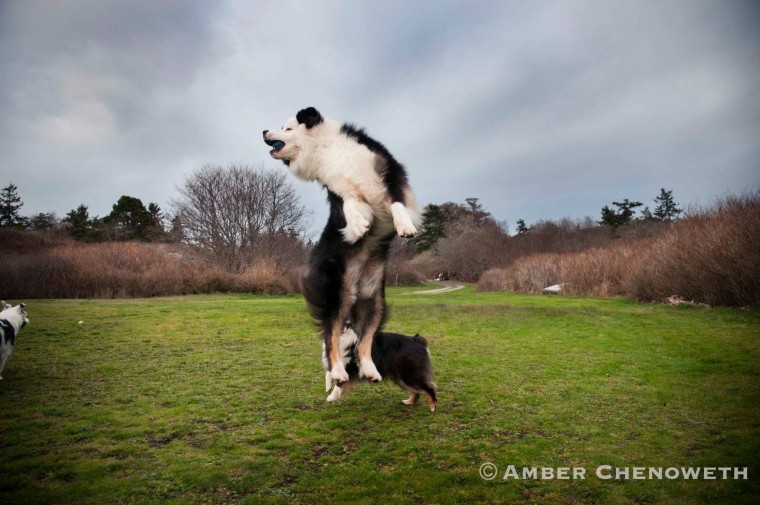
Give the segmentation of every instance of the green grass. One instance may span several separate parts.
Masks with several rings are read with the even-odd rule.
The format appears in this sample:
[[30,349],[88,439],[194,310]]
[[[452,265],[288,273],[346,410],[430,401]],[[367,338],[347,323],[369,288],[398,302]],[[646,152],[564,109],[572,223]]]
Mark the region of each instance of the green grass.
[[[442,503],[754,503],[759,494],[760,416],[760,312],[751,310],[676,308],[612,300],[477,293],[469,288],[441,295],[415,295],[407,288],[389,289],[391,315],[387,329],[427,335],[440,394],[438,412],[400,404],[405,394],[393,384],[361,385],[338,404],[326,404],[319,346],[301,296],[271,297],[228,295],[104,301],[28,301],[31,323],[22,333],[0,381],[0,504],[35,503]],[[600,465],[627,467],[712,466],[749,467],[749,480],[599,480],[593,472]],[[501,480],[506,465],[588,468],[586,480]],[[496,463],[500,475],[493,481],[482,480],[477,470],[484,461]]]

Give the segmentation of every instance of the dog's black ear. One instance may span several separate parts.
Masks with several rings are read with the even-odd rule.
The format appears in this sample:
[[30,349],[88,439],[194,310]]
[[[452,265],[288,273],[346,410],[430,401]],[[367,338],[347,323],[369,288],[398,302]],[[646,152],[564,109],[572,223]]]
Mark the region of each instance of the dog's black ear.
[[313,107],[309,107],[301,110],[297,113],[296,118],[299,124],[304,124],[308,130],[317,125],[321,124],[324,120],[321,114]]

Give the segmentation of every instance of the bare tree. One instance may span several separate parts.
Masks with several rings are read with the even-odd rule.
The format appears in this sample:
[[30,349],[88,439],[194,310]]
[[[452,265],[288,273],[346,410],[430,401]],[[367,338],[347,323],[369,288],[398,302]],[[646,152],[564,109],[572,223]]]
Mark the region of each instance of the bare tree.
[[183,185],[177,188],[180,196],[171,202],[176,217],[180,220],[185,240],[206,250],[223,267],[233,271],[241,271],[254,259],[264,256],[279,264],[293,262],[293,242],[300,243],[307,226],[308,211],[301,205],[295,192],[284,173],[236,165],[223,166],[208,164],[187,177]]

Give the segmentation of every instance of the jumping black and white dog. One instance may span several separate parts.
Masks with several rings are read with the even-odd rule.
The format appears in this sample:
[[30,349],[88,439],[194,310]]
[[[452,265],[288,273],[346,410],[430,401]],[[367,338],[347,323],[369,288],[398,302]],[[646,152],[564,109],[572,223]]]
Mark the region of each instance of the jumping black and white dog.
[[[389,379],[411,395],[402,403],[409,405],[415,404],[421,394],[426,394],[430,411],[435,411],[437,403],[437,386],[432,380],[432,368],[426,339],[418,334],[412,337],[396,333],[378,332],[374,337],[372,345],[372,360],[384,378]],[[359,361],[357,352],[358,337],[351,327],[346,326],[340,338],[340,354],[342,362],[349,376],[349,381],[335,385],[330,371],[324,344],[322,360],[325,370],[325,386],[328,393],[332,387],[332,392],[327,398],[327,402],[335,402],[361,381],[359,374]]]
[[17,334],[29,321],[25,307],[27,306],[23,303],[13,307],[2,300],[1,305],[3,310],[0,313],[0,380],[2,380],[1,374],[6,362],[14,347]]
[[358,376],[376,382],[383,379],[372,360],[373,338],[384,321],[386,309],[384,288],[386,267],[391,242],[396,234],[409,238],[415,234],[420,223],[420,215],[404,168],[383,145],[352,124],[343,124],[324,118],[314,107],[299,111],[295,118],[288,119],[281,130],[264,130],[263,136],[273,158],[283,161],[294,175],[304,180],[317,181],[327,188],[330,215],[320,238],[311,253],[309,271],[303,282],[302,287],[310,312],[322,333],[331,379],[339,384],[348,382],[349,376],[340,357],[340,338],[345,320],[351,319],[358,337]]

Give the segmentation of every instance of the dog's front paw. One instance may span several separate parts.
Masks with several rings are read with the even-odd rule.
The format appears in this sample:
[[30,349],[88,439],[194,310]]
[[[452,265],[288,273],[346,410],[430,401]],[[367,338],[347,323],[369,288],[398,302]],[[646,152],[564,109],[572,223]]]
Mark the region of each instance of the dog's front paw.
[[364,378],[373,382],[378,382],[382,381],[382,377],[376,368],[374,364],[371,359],[365,359],[360,360],[359,374],[360,378]]
[[397,226],[396,228],[398,235],[404,238],[412,238],[417,234],[417,230],[411,223],[407,226]]
[[334,402],[338,401],[341,397],[342,396],[342,392],[340,388],[336,386],[333,390],[331,394],[327,397],[326,401],[331,403]]
[[356,242],[366,235],[370,228],[373,217],[372,208],[366,203],[353,198],[347,198],[344,202],[343,206],[344,216],[346,220],[346,227],[341,230],[346,242],[352,244]]
[[325,392],[329,392],[333,385],[330,371],[325,372]]
[[402,400],[402,403],[406,405],[413,405],[417,403],[418,398],[419,394],[412,393],[408,399]]
[[356,214],[350,219],[346,215],[347,222],[347,226],[341,230],[344,238],[347,243],[352,244],[364,237],[369,230],[370,226],[370,222],[360,214]]
[[400,202],[396,202],[391,205],[391,212],[395,228],[399,236],[406,238],[414,237],[417,233],[417,229],[415,227],[408,209]]
[[341,384],[345,383],[349,381],[349,377],[342,363],[338,363],[332,368],[330,372],[330,376],[333,382],[337,384]]

